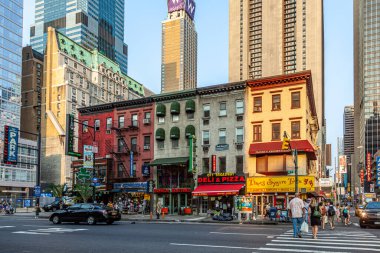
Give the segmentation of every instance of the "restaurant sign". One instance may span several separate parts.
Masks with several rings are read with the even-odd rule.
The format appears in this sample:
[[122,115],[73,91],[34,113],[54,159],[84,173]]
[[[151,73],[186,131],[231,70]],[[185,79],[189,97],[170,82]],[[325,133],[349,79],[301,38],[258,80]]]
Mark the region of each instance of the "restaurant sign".
[[203,174],[199,176],[198,177],[198,184],[222,184],[241,183],[245,183],[245,177],[242,175],[238,175],[234,173],[206,173],[208,174]]
[[191,188],[171,188],[173,189],[167,188],[156,188],[155,190],[154,188],[154,193],[189,193],[191,192]]
[[[255,193],[278,192],[295,192],[295,176],[280,176],[278,177],[253,177],[247,178],[247,183],[246,185],[247,189],[247,193]],[[315,191],[315,177],[309,176],[299,176],[298,181],[298,185],[299,189],[304,189],[308,192]]]

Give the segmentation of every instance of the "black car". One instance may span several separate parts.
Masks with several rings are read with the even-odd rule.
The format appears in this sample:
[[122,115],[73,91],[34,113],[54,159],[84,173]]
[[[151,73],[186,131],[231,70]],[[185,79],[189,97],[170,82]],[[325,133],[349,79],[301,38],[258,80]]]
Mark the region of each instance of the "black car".
[[369,202],[362,210],[360,216],[360,226],[361,228],[365,228],[369,226],[380,226],[380,202]]
[[59,224],[62,222],[74,222],[76,223],[85,222],[90,225],[94,225],[98,222],[106,222],[107,224],[111,224],[115,221],[119,221],[121,218],[120,212],[111,208],[107,207],[103,205],[87,203],[80,204],[75,204],[65,209],[56,211],[50,216],[49,220],[55,224]]
[[[49,204],[44,205],[42,208],[45,212],[53,211],[54,213],[56,210],[60,210],[60,200],[57,200]],[[67,208],[68,206],[67,204],[63,203],[63,209]]]

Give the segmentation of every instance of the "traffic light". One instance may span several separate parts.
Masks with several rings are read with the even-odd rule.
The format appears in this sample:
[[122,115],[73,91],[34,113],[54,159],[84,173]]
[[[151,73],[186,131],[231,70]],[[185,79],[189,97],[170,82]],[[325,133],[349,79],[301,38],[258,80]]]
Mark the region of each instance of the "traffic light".
[[290,144],[290,139],[288,137],[284,137],[283,139],[282,146],[282,150],[289,150]]

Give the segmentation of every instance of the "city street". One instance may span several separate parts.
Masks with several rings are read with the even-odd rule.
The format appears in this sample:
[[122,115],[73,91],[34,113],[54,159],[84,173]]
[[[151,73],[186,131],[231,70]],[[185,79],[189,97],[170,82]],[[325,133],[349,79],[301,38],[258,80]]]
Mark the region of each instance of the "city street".
[[321,252],[380,252],[380,229],[360,229],[356,224],[346,227],[340,225],[333,231],[329,230],[321,231],[318,240],[313,240],[310,234],[305,236],[301,239],[292,239],[291,224],[279,225],[244,225],[181,223],[144,223],[118,222],[113,225],[107,225],[99,224],[94,226],[69,224],[54,225],[46,219],[35,219],[29,216],[0,216],[0,252],[4,253],[65,252],[124,252],[143,253],[152,251],[156,253],[179,252],[203,252]]

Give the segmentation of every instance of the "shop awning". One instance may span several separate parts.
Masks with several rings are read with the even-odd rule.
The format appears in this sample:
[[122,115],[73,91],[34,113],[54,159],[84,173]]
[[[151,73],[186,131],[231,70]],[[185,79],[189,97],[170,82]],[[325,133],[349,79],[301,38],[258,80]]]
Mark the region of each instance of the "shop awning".
[[218,196],[233,195],[237,195],[239,192],[244,186],[244,184],[209,184],[205,185],[200,185],[191,193],[195,196]]
[[[276,142],[272,142],[254,143],[250,145],[249,154],[252,155],[278,154],[285,153],[290,153],[290,150],[282,150],[282,144],[281,140]],[[316,157],[315,150],[312,144],[307,140],[292,140],[291,142],[290,140],[291,148],[293,149],[297,149],[299,153],[300,152],[306,152],[308,155],[309,159],[314,160],[316,160]]]
[[169,165],[174,165],[187,164],[187,163],[189,159],[188,157],[177,157],[175,158],[163,158],[154,160],[153,162],[149,164],[149,166],[153,166],[164,165],[162,166]]

